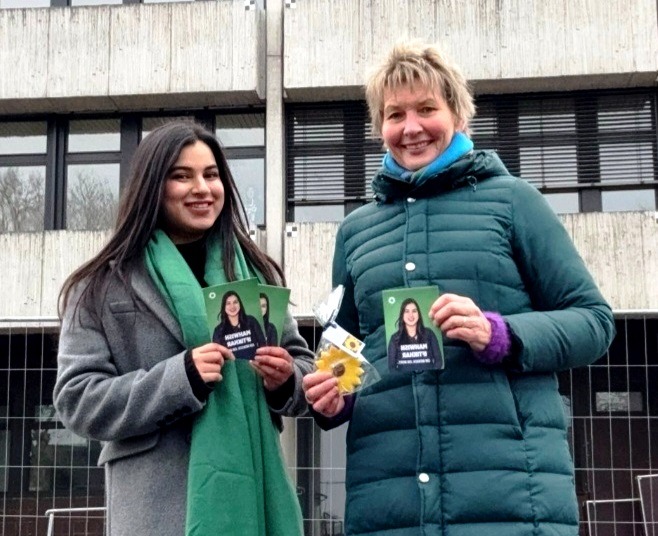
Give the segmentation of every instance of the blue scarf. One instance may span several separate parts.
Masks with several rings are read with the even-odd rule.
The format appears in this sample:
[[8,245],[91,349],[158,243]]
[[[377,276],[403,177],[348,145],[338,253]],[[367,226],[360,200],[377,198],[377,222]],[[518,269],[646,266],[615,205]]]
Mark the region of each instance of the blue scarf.
[[474,145],[471,139],[462,132],[456,132],[453,137],[448,147],[434,160],[424,167],[415,171],[411,171],[404,168],[397,163],[388,150],[383,158],[382,166],[388,175],[392,175],[418,187],[442,170],[446,168],[473,149]]

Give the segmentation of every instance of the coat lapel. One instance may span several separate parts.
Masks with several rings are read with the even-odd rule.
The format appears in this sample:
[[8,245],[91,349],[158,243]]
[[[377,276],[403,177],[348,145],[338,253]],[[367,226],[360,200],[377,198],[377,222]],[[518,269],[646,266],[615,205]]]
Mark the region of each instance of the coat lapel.
[[132,271],[131,284],[136,294],[143,302],[172,334],[176,339],[180,341],[182,346],[185,346],[181,327],[152,281],[150,276],[142,259],[141,258]]

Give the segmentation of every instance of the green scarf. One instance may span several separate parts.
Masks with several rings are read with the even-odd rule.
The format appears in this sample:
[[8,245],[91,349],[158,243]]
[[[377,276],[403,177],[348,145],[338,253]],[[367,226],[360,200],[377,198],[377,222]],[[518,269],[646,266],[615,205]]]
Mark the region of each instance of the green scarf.
[[[226,361],[222,369],[223,381],[217,384],[202,412],[196,418],[193,429],[188,474],[186,536],[296,536],[302,534],[301,512],[295,491],[287,475],[280,448],[278,433],[271,419],[260,379],[246,361]],[[180,324],[186,345],[191,348],[210,342],[204,299],[200,286],[188,265],[165,233],[158,229],[146,247],[146,265],[153,280]],[[222,248],[217,236],[209,236],[205,269],[205,279],[211,286],[228,282],[222,263]],[[241,249],[236,241],[236,277],[241,280],[250,276],[250,271]]]

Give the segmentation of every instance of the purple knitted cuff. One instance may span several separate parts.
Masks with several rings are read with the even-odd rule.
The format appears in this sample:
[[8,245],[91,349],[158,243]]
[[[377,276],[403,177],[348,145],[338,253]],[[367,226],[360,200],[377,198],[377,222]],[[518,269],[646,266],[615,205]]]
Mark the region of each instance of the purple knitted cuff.
[[489,320],[491,327],[491,338],[489,344],[480,352],[475,352],[476,358],[481,362],[487,364],[499,364],[510,353],[512,340],[509,329],[503,318],[500,314],[493,312],[483,312],[484,316]]

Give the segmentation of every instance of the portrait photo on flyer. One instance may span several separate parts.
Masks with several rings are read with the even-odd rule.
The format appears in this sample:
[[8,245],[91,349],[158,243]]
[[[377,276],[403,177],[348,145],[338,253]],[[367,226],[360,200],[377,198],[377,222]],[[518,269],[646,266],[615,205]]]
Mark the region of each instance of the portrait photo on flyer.
[[444,357],[441,331],[430,320],[428,314],[431,306],[439,294],[439,288],[434,286],[406,288],[384,290],[382,294],[388,355],[388,362],[389,370],[393,372],[404,372],[442,369],[444,365]]
[[213,341],[226,347],[231,350],[237,359],[253,359],[257,348],[266,345],[265,333],[262,321],[258,283],[257,279],[253,278],[209,287],[203,289],[209,330]]
[[263,322],[266,341],[266,346],[278,346],[279,344],[290,296],[290,290],[289,288],[258,284],[259,293],[260,309]]

